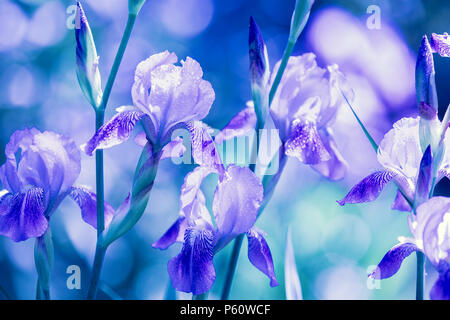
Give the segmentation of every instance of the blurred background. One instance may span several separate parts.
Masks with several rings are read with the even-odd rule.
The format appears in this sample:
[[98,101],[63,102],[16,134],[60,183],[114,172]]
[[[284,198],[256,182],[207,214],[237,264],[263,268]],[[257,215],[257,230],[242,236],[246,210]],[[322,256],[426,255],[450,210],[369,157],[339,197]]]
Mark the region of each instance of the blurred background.
[[[271,202],[257,223],[258,227],[266,231],[280,285],[270,289],[268,279],[248,262],[245,240],[231,294],[232,299],[285,299],[283,265],[287,226],[291,226],[297,265],[305,299],[413,299],[415,295],[415,256],[408,257],[397,275],[377,283],[367,280],[367,275],[390,247],[396,244],[398,236],[409,236],[407,214],[389,209],[396,193],[394,186],[388,186],[375,203],[340,207],[336,204],[357,181],[379,168],[375,155],[350,112],[344,107],[339,114],[335,127],[338,146],[351,166],[347,177],[338,183],[328,182],[308,167],[291,159]],[[294,55],[314,51],[321,66],[337,63],[348,78],[356,93],[355,108],[378,143],[396,120],[405,116],[416,115],[414,81],[415,58],[423,34],[450,32],[450,4],[445,0],[317,0],[308,23],[295,48]],[[138,18],[114,87],[107,112],[107,119],[112,116],[116,107],[132,103],[130,91],[136,65],[152,54],[166,50],[174,51],[181,60],[190,55],[201,63],[205,79],[211,82],[216,94],[216,100],[205,122],[220,130],[251,98],[248,67],[248,20],[253,15],[262,30],[268,49],[271,67],[281,58],[287,39],[294,0],[148,0]],[[0,8],[0,163],[4,162],[4,148],[14,130],[32,127],[71,135],[78,145],[86,142],[94,131],[94,114],[78,86],[75,70],[74,1],[52,0],[1,0]],[[177,218],[179,209],[179,193],[185,174],[194,168],[190,165],[177,165],[165,160],[161,165],[146,213],[134,229],[109,248],[102,275],[105,289],[124,299],[163,299],[168,286],[167,261],[180,251],[179,243],[165,252],[150,247]],[[52,282],[52,296],[57,299],[80,299],[86,296],[96,239],[95,230],[81,221],[79,210],[70,200],[65,200],[51,220],[55,244],[55,263]],[[83,0],[83,5],[93,32],[100,58],[100,69],[105,84],[127,19],[127,0]],[[33,258],[34,239],[16,244],[3,236],[0,240],[0,283],[15,299],[34,299],[36,276]],[[131,140],[125,144],[105,152],[106,198],[115,208],[122,202],[130,187],[133,172],[141,149]],[[450,101],[450,61],[434,55],[441,117]],[[214,257],[217,279],[209,297],[213,299],[220,295],[231,245]],[[95,186],[94,158],[82,156],[82,173],[77,183]],[[81,290],[68,290],[66,269],[71,265],[79,265],[83,282]],[[380,6],[381,28],[371,29],[366,24],[371,14],[366,11],[370,5]],[[426,296],[436,276],[431,264],[427,266]],[[438,185],[437,193],[448,195],[447,180]],[[214,189],[214,181],[207,180],[205,189]],[[178,294],[179,298],[191,298],[186,294]]]

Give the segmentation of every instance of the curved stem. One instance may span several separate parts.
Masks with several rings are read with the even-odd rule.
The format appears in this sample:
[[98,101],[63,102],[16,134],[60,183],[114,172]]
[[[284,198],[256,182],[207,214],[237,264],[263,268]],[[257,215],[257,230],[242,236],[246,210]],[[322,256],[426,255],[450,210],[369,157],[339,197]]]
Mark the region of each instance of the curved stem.
[[95,299],[98,288],[101,271],[101,270],[106,252],[107,248],[103,248],[98,245],[97,245],[96,249],[92,274],[91,280],[88,292],[87,299],[89,300],[93,300]]
[[287,43],[281,62],[275,78],[269,93],[269,106],[270,106],[273,100],[273,99],[278,87],[281,80],[286,67],[295,45],[294,41],[289,40]]
[[114,82],[126,48],[136,19],[136,14],[129,14],[125,30],[123,35],[110,72],[103,94],[100,109],[105,110],[109,99]]
[[424,271],[425,257],[423,253],[424,252],[417,251],[416,256],[417,254],[417,269],[416,290],[416,300],[423,300],[424,298]]
[[[100,106],[96,111],[96,132],[104,123],[104,114],[112,89],[114,83],[123,57],[133,28],[136,18],[136,14],[129,14],[125,30],[123,35],[110,72],[103,94]],[[103,160],[103,150],[96,150],[96,181],[97,203],[97,238],[99,238],[104,230],[104,183]],[[95,299],[100,275],[103,262],[106,251],[106,248],[102,248],[97,245],[93,268],[93,273],[88,294],[88,299]]]

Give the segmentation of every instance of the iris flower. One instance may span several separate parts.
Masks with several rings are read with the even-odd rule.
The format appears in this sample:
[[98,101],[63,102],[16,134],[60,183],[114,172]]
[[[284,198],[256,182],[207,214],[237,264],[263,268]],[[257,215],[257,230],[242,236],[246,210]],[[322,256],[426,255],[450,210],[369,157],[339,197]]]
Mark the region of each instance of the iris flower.
[[450,300],[450,199],[446,197],[433,197],[421,205],[416,209],[417,215],[410,215],[410,228],[414,238],[399,237],[400,243],[389,250],[375,269],[369,276],[378,279],[384,279],[393,276],[399,269],[404,259],[412,253],[416,251],[421,251],[426,255],[428,259],[438,271],[439,275],[430,292],[430,298],[440,300]]
[[[199,122],[189,128],[193,136],[202,135],[201,144],[193,145],[193,154],[195,161],[203,163],[187,175],[181,189],[180,204],[180,216],[177,220],[169,229],[152,247],[165,250],[177,241],[184,243],[179,255],[170,260],[168,264],[168,271],[174,288],[180,291],[191,292],[195,295],[202,294],[210,290],[214,282],[216,275],[213,263],[213,256],[238,235],[246,233],[249,244],[248,256],[251,263],[269,277],[271,286],[278,285],[274,272],[272,257],[263,232],[253,226],[256,220],[263,197],[263,188],[261,182],[249,168],[229,165],[226,169],[222,163],[206,126]],[[202,182],[209,174],[216,174],[219,178],[214,196],[211,215],[205,204],[205,197],[201,189]]]
[[[296,158],[302,163],[309,165],[326,177],[333,180],[338,180],[344,177],[347,169],[347,164],[337,148],[333,135],[332,126],[336,118],[337,111],[345,101],[340,91],[344,90],[347,96],[351,99],[352,93],[346,89],[347,83],[335,64],[324,69],[317,65],[315,54],[307,53],[300,56],[294,56],[289,58],[286,68],[270,108],[270,114],[279,133],[282,144],[283,153],[288,156]],[[253,104],[249,103],[247,108],[238,113],[216,137],[217,143],[242,135],[255,128],[256,116]],[[280,60],[275,66],[266,88],[271,88],[281,62]]]
[[[80,206],[83,220],[96,228],[96,195],[86,187],[73,185],[80,174],[80,152],[74,142],[69,138],[49,131],[41,132],[33,128],[14,132],[5,148],[6,162],[0,168],[0,179],[4,190],[0,191],[0,234],[10,238],[16,242],[39,237],[45,233],[49,227],[49,220],[51,216],[66,196],[70,196]],[[109,224],[114,214],[112,207],[105,203],[105,223]]]
[[109,148],[128,140],[137,122],[141,122],[145,132],[146,138],[150,143],[155,153],[167,146],[166,152],[175,145],[170,143],[172,131],[191,121],[201,120],[208,114],[215,97],[214,90],[209,82],[202,79],[203,75],[202,69],[198,62],[189,57],[181,62],[181,66],[175,65],[178,59],[175,53],[164,52],[153,55],[138,65],[135,74],[135,78],[132,90],[133,106],[125,106],[117,109],[118,113],[108,122],[99,129],[96,133],[82,148],[86,154],[92,155],[95,150]]

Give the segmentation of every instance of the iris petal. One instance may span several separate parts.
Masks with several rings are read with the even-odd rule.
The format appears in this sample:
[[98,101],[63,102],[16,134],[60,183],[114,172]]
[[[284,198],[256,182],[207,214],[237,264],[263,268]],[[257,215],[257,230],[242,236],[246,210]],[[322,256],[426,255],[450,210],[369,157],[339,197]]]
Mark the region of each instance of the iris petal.
[[377,267],[369,276],[370,277],[376,279],[383,279],[388,278],[394,275],[399,270],[404,259],[408,257],[412,253],[419,250],[414,243],[407,242],[398,244],[390,249],[385,255]]

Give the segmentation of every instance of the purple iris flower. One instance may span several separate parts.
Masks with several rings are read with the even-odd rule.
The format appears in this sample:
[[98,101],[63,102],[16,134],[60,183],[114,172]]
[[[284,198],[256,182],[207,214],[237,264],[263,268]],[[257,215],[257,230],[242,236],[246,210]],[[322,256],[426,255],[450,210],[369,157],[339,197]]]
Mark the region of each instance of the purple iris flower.
[[[300,56],[294,56],[290,58],[270,108],[270,114],[279,133],[285,155],[297,158],[300,162],[309,165],[326,177],[333,180],[338,180],[344,177],[347,169],[347,164],[337,148],[333,135],[332,127],[338,110],[345,101],[342,95],[342,91],[350,100],[353,93],[348,88],[346,81],[336,65],[330,66],[324,69],[317,65],[315,54],[307,53]],[[252,104],[235,116],[216,138],[220,142],[244,134],[255,127],[256,119],[254,108]],[[267,87],[270,88],[280,65],[281,61],[276,64]]]
[[415,215],[410,215],[410,228],[414,238],[409,238],[399,237],[400,243],[395,246],[388,251],[376,268],[369,276],[378,279],[384,279],[393,276],[399,269],[404,259],[414,252],[418,251],[422,251],[438,271],[439,275],[429,294],[431,299],[450,300],[450,199],[445,197],[433,197],[418,207]]
[[[142,122],[147,140],[151,142],[154,152],[161,150],[170,142],[173,130],[191,121],[201,120],[208,114],[215,97],[214,90],[209,82],[202,79],[203,75],[202,69],[198,62],[188,56],[185,61],[181,61],[181,66],[175,65],[178,59],[175,54],[166,51],[153,55],[139,64],[135,73],[135,79],[132,89],[133,106],[126,106],[117,109],[118,113],[108,122],[99,129],[96,133],[82,148],[86,154],[92,155],[95,150],[108,148],[120,144],[128,139],[137,122]],[[169,144],[169,148],[174,146]]]
[[[253,227],[256,220],[263,197],[264,190],[260,181],[249,168],[232,165],[225,168],[219,158],[212,139],[205,125],[197,123],[196,127],[190,129],[194,136],[202,135],[203,144],[193,145],[193,156],[197,163],[201,159],[202,164],[187,175],[181,189],[180,204],[180,217],[158,241],[152,247],[164,250],[176,242],[184,242],[180,254],[169,261],[168,270],[174,288],[180,291],[191,292],[195,295],[202,294],[210,290],[214,282],[216,275],[213,263],[214,254],[218,252],[239,234],[246,233],[249,244],[248,256],[251,263],[269,277],[271,286],[278,285],[274,272],[273,260],[263,232]],[[214,195],[211,215],[205,204],[205,197],[201,189],[202,182],[209,174],[217,174],[219,179]]]
[[[82,186],[72,186],[80,174],[80,151],[71,139],[55,133],[47,131],[42,133],[36,129],[32,128],[14,132],[5,148],[6,162],[0,168],[0,180],[4,190],[0,191],[0,234],[8,237],[15,241],[23,241],[29,238],[42,236],[49,227],[48,220],[61,202],[68,195],[77,202],[81,209],[83,220],[96,228],[96,195],[87,188]],[[109,224],[115,211],[105,203],[105,224]]]

